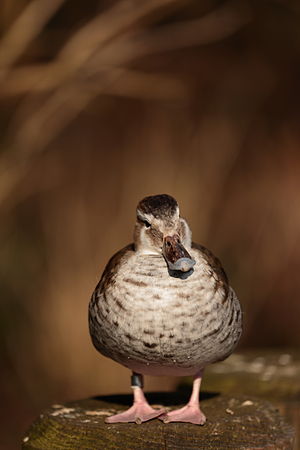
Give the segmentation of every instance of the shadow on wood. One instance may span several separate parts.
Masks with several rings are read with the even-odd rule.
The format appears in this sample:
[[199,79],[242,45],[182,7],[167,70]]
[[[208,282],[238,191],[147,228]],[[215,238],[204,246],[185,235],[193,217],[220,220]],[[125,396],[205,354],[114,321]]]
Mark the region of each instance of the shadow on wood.
[[[180,388],[173,392],[147,392],[146,397],[150,404],[162,404],[165,406],[175,406],[182,405],[187,403],[190,397],[191,393],[191,388],[188,386],[180,386]],[[125,407],[131,406],[133,398],[131,394],[120,394],[118,395],[110,395],[96,396],[92,398],[102,402],[121,405]],[[218,396],[221,393],[205,391],[201,392],[200,399],[202,401]]]

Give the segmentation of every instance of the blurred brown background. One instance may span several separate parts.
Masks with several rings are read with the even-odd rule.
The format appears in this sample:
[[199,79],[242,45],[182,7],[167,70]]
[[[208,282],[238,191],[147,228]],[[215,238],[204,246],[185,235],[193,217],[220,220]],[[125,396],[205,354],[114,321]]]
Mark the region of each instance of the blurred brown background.
[[[129,371],[96,353],[91,344],[87,326],[87,307],[90,296],[109,257],[116,251],[131,241],[136,203],[146,194],[168,193],[176,197],[192,228],[194,240],[206,245],[220,257],[243,304],[245,324],[242,346],[300,346],[299,264],[300,246],[300,157],[299,153],[300,73],[300,7],[298,1],[136,0],[92,0],[88,2],[56,0],[2,0],[0,12],[0,263],[1,429],[0,448],[15,449],[20,435],[42,408],[52,403],[102,393],[129,392]],[[179,380],[148,378],[147,389],[171,389]]]

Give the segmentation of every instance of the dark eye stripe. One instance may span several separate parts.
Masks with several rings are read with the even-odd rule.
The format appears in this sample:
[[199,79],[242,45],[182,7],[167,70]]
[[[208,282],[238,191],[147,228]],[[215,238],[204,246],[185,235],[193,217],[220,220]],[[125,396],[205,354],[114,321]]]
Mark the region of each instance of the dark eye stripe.
[[146,228],[150,228],[151,227],[151,223],[149,222],[145,219],[139,216],[137,216],[138,221],[143,223],[144,224]]
[[143,223],[146,227],[147,228],[151,227],[151,224],[146,220],[142,220]]

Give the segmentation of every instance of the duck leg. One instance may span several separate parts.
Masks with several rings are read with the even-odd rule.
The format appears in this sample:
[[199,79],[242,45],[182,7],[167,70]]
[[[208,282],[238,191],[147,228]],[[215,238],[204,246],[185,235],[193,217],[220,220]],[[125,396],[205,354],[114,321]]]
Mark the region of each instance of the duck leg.
[[204,424],[206,420],[205,416],[200,409],[199,396],[200,389],[202,377],[202,373],[200,372],[194,377],[192,394],[189,401],[187,405],[177,410],[172,411],[162,415],[158,418],[165,423],[174,422],[186,422],[200,425]]
[[144,395],[143,390],[143,375],[139,374],[133,372],[131,379],[131,386],[133,390],[133,394],[134,398],[133,405],[127,410],[123,412],[109,417],[105,419],[105,423],[117,423],[124,422],[122,423],[134,422],[138,424],[152,419],[157,417],[166,412],[164,409],[157,410],[152,408],[147,401]]

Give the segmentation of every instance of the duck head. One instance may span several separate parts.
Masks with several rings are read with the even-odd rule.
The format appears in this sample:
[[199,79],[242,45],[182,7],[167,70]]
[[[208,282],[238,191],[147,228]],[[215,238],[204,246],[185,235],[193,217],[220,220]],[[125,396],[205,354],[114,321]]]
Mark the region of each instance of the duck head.
[[140,201],[137,207],[137,219],[135,227],[134,239],[136,251],[143,254],[163,255],[170,270],[175,271],[188,272],[195,264],[195,260],[192,259],[189,253],[191,246],[191,231],[185,219],[180,217],[178,203],[174,198],[166,194],[149,196]]

